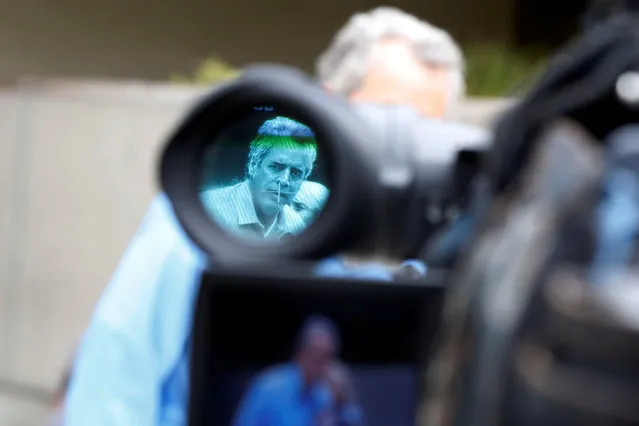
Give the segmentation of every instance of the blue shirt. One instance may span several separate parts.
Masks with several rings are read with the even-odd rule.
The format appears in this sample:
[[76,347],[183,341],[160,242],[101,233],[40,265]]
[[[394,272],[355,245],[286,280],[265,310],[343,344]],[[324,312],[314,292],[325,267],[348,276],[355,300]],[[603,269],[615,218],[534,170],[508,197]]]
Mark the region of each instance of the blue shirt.
[[332,401],[330,391],[325,384],[318,383],[309,389],[305,389],[301,375],[297,366],[293,364],[289,364],[273,368],[260,375],[249,388],[240,405],[233,426],[314,426],[322,414],[331,408]]
[[[197,294],[201,275],[206,260],[204,254],[190,242],[179,226],[166,195],[159,195],[151,204],[140,228],[127,249],[107,288],[101,296],[87,330],[78,348],[65,408],[65,426],[181,426],[186,424],[186,410],[188,398],[188,361],[192,311]],[[390,279],[391,274],[386,268],[347,268],[337,259],[329,259],[318,266],[320,275],[356,277],[366,271],[366,278]]]

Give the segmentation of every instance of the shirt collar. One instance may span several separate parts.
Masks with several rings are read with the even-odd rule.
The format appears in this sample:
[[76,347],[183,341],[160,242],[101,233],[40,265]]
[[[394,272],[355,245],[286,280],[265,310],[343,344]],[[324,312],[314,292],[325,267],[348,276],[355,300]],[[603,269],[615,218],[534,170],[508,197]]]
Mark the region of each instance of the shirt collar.
[[286,233],[291,233],[300,232],[304,227],[303,219],[296,217],[297,213],[293,212],[289,206],[284,206],[276,217],[272,227],[268,228],[261,223],[257,216],[252,197],[248,179],[238,185],[237,200],[241,206],[238,210],[238,220],[237,222],[240,227],[245,226],[257,226],[269,234],[275,232],[279,235]]

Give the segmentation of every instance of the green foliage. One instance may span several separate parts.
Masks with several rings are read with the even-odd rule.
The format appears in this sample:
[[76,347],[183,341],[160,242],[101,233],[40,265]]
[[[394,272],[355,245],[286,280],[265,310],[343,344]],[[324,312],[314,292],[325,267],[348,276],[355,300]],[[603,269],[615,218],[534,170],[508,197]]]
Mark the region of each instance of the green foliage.
[[171,82],[178,84],[184,84],[207,85],[215,84],[230,80],[238,76],[241,71],[225,61],[215,57],[206,59],[200,63],[191,75],[177,74],[171,76]]
[[478,44],[469,46],[464,49],[466,57],[466,68],[467,90],[469,96],[489,97],[508,96],[518,96],[530,88],[540,75],[547,63],[547,55],[543,52],[531,50],[524,52],[517,51],[509,47],[495,44]]

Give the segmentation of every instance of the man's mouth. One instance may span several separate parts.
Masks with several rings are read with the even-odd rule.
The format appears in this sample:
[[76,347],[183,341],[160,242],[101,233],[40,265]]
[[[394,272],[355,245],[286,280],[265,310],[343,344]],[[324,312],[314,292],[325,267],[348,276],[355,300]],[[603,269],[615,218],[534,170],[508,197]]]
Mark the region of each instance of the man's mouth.
[[291,198],[292,193],[282,191],[272,190],[268,190],[267,193],[277,201],[280,203],[287,203]]

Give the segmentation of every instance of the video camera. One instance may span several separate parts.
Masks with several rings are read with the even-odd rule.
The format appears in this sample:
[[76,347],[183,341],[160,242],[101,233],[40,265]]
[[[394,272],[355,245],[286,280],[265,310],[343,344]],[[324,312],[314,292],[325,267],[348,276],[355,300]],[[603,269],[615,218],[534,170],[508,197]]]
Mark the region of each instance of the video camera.
[[536,86],[497,126],[493,149],[486,164],[491,208],[466,258],[458,264],[457,273],[443,313],[442,341],[430,366],[428,399],[422,408],[423,423],[430,426],[587,425],[639,425],[637,344],[639,332],[636,265],[639,258],[639,21],[634,13],[623,13],[599,24],[554,59]]
[[[480,154],[486,150],[488,141],[483,133],[468,131],[464,127],[424,119],[410,109],[391,105],[351,104],[326,92],[307,78],[284,67],[266,66],[253,68],[238,80],[212,91],[190,113],[170,140],[163,155],[160,172],[162,185],[173,204],[178,218],[189,236],[221,265],[226,265],[323,258],[338,253],[376,255],[402,259],[416,257],[434,232],[450,222],[469,202],[467,181],[478,168]],[[284,167],[283,176],[270,171],[262,173],[253,166],[275,145],[292,157],[274,167]],[[229,210],[219,204],[237,206],[252,196],[258,218],[238,212],[236,206]],[[274,214],[279,215],[276,228],[268,229],[258,221],[271,222]],[[265,178],[263,192],[258,191],[255,178]],[[232,186],[250,180],[252,185]],[[227,203],[216,202],[219,197],[228,199]]]
[[[474,205],[475,177],[488,142],[485,133],[468,128],[424,119],[410,109],[391,105],[353,105],[327,92],[293,69],[258,65],[235,81],[214,89],[195,106],[169,140],[161,160],[161,182],[183,229],[211,260],[203,275],[195,313],[191,362],[190,425],[370,425],[412,426],[421,389],[420,377],[436,333],[447,273],[437,269],[459,253],[459,227],[467,228],[469,212]],[[396,260],[416,259],[415,264],[429,267],[427,274],[388,274],[388,268],[368,266],[357,278],[331,273],[331,259],[338,255]]]

